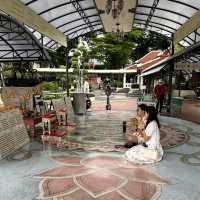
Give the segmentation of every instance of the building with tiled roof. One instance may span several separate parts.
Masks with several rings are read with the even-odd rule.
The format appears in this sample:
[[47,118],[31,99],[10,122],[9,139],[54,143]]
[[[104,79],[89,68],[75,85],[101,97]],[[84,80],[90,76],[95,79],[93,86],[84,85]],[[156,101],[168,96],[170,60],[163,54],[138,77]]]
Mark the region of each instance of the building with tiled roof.
[[137,79],[137,83],[140,85],[140,89],[145,89],[145,86],[143,84],[143,77],[139,76],[141,73],[147,70],[152,68],[154,66],[162,62],[170,56],[170,52],[168,49],[164,51],[158,50],[154,50],[148,53],[138,60],[132,65],[129,66],[125,69],[130,70],[137,69],[138,75]]

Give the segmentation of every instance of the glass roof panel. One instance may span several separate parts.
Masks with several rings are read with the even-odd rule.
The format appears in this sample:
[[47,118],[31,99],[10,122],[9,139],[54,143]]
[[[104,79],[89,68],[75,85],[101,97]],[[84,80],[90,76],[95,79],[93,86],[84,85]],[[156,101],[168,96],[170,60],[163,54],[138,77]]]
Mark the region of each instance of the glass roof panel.
[[169,24],[171,28],[172,26],[172,28],[177,30],[181,25],[172,21],[170,21],[167,19],[163,19],[156,17],[153,16],[151,20],[153,22],[158,23],[169,26]]
[[73,28],[78,26],[85,25],[85,22],[82,20],[80,20],[69,24],[68,25],[61,28],[59,29],[63,32],[65,32],[67,30],[73,29]]
[[143,5],[152,6],[154,1],[155,0],[138,0],[138,5]]
[[[77,27],[74,27],[74,28],[67,31],[66,34],[68,35],[73,32],[75,32],[81,29],[87,28],[89,27],[85,24],[82,25]],[[99,22],[94,22],[90,24],[95,27],[95,25],[98,25],[102,23]]]
[[95,14],[97,14],[97,13],[96,9],[91,9],[83,11],[85,12],[87,16]]
[[58,19],[53,21],[54,22],[51,22],[52,25],[56,27],[58,27],[64,24],[65,23],[72,21],[72,20],[80,18],[79,12],[78,14],[77,12],[72,14],[71,14]]
[[[179,15],[179,13],[174,13],[170,12],[170,10],[167,11],[159,10],[156,9],[154,14],[157,16],[162,16],[162,17],[177,21],[181,23],[182,24],[186,22],[189,18],[190,17],[184,16]],[[168,25],[170,25],[169,23]]]
[[[70,0],[58,0],[60,1],[54,0],[39,0],[33,1],[29,0],[31,1],[25,2],[28,3],[28,6],[35,11],[36,11],[37,15],[38,14],[46,10],[56,6],[62,4],[70,2]],[[20,0],[23,2],[26,0]]]
[[[61,29],[63,33],[65,33],[71,30],[73,30],[77,27],[84,26],[88,27],[88,25],[84,23],[83,19],[81,22],[81,20],[77,22],[76,23],[78,25],[74,25],[76,24],[74,23],[67,25],[69,26],[62,27],[62,29]],[[90,24],[98,23],[102,23],[101,22],[98,18],[97,20],[92,20],[94,21],[90,20]]]
[[50,21],[61,16],[63,16],[67,13],[69,13],[76,12],[76,11],[73,5],[71,4],[67,4],[67,5],[51,10],[40,15],[41,16],[47,21]]
[[80,3],[81,7],[84,9],[85,8],[94,6],[94,1],[92,0],[85,0],[81,2]]
[[[181,4],[181,1],[179,1],[180,3],[175,2],[177,1],[172,1],[160,0],[158,5],[157,8],[167,9],[168,10],[179,13],[182,14],[180,13],[187,15],[189,17],[193,15],[197,10],[197,9],[192,8],[184,4]],[[187,4],[189,5],[192,3]]]
[[145,20],[146,21],[148,17],[148,15],[144,15],[136,14],[135,17],[134,21],[136,19]]
[[[82,35],[84,35],[91,32],[91,30],[89,29],[85,30],[82,30],[78,31],[75,33],[68,36],[71,40],[72,39],[78,37]],[[97,25],[99,26],[95,26],[95,29],[96,33],[100,33],[101,28],[102,30],[102,25]]]
[[142,7],[144,6],[139,5],[139,7],[137,7],[136,13],[144,13],[148,15],[149,15],[150,11],[150,8]]

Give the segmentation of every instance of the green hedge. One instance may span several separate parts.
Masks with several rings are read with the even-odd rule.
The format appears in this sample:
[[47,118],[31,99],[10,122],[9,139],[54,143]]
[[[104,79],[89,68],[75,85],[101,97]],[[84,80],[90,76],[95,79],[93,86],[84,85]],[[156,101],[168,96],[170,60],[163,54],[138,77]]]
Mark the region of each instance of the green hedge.
[[44,81],[42,84],[42,89],[46,91],[57,92],[59,90],[59,86],[57,82],[54,81],[50,82]]

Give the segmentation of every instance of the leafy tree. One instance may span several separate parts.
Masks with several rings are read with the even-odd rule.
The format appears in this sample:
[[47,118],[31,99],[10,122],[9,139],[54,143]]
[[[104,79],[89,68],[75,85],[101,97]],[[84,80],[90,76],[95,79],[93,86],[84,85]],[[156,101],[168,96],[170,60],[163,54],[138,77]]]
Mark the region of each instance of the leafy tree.
[[[97,37],[92,34],[88,35],[91,45],[90,52],[82,46],[78,48],[82,53],[81,61],[84,69],[88,69],[88,63],[89,59],[96,59],[102,63],[102,66],[106,66],[103,68],[111,69],[115,69],[120,68],[127,64],[131,61],[134,62],[149,52],[149,49],[157,50],[158,49],[163,50],[167,49],[170,45],[170,40],[164,36],[160,34],[154,32],[146,31],[134,27],[132,32],[128,33],[122,38],[117,37],[113,36],[114,35],[110,33],[106,33],[101,37]],[[61,47],[57,49],[56,53],[50,53],[52,58],[52,62],[55,67],[59,67],[61,65],[65,65],[65,47]],[[72,48],[77,48],[77,41],[70,41],[68,45]],[[75,57],[71,61],[72,67],[77,65]]]
[[56,51],[56,52],[49,51],[49,55],[50,55],[53,67],[59,68],[60,65],[66,65],[66,48],[63,46],[59,47]]
[[135,28],[134,28],[132,32],[128,33],[122,38],[118,38],[109,33],[104,34],[104,35],[105,36],[101,37],[92,38],[91,42],[92,46],[90,56],[91,54],[91,58],[94,58],[102,62],[106,67],[106,68],[111,69],[120,68],[126,64],[128,64],[131,59],[133,63],[134,62],[149,52],[149,49],[159,49],[163,50],[168,48],[170,45],[170,41],[164,36],[160,34],[153,32],[148,32],[141,29]]
[[149,52],[150,49],[155,50],[159,50],[157,49],[163,50],[167,49],[170,45],[170,40],[166,37],[162,35],[155,32],[146,32],[144,31],[142,35],[140,35],[137,39],[137,44],[138,44],[134,51],[132,53],[132,59],[135,61],[139,59]]
[[134,38],[135,39],[136,38],[136,34],[131,33],[122,38],[117,38],[111,34],[110,33],[106,33],[103,37],[100,37],[92,38],[91,42],[92,48],[91,46],[90,57],[96,59],[100,61],[105,65],[107,69],[121,68],[123,66],[128,63],[128,59],[129,60],[134,47],[135,47],[136,43],[133,39]]
[[176,45],[175,43],[175,53],[180,51],[184,49],[183,45],[182,47],[178,42]]
[[[51,58],[51,60],[53,67],[58,68],[62,65],[66,66],[66,47],[63,46],[59,47],[54,53],[53,51],[49,51],[49,54]],[[75,40],[70,40],[68,43],[68,48],[70,48],[71,49],[76,47],[78,43],[77,40],[78,39],[73,39]]]

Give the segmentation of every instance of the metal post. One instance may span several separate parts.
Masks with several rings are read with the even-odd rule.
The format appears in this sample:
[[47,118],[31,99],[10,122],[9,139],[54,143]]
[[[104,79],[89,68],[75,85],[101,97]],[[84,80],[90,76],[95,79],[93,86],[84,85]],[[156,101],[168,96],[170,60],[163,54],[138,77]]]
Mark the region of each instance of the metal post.
[[178,84],[178,88],[179,92],[178,90],[178,95],[180,98],[181,90],[181,75],[182,73],[180,69],[179,74]]
[[1,86],[0,87],[5,87],[5,82],[3,72],[3,67],[1,63],[0,66],[0,72]]
[[[78,80],[77,92],[82,92],[82,88],[81,77],[82,76],[81,71],[81,57],[80,59],[81,55],[79,55],[78,58],[78,78],[77,76]],[[80,53],[79,49],[78,52]]]
[[110,96],[112,91],[111,90],[111,86],[109,82],[107,82],[105,86],[105,93],[107,97],[106,111],[107,110],[111,110],[111,106],[109,96]]
[[66,83],[67,93],[67,97],[69,97],[69,70],[68,72],[69,68],[69,56],[68,55],[70,50],[68,46],[66,49]]
[[[171,109],[171,105],[172,89],[172,81],[174,69],[174,60],[172,60],[170,61],[169,76],[169,82],[168,93],[169,91],[168,96],[168,106],[167,110],[169,113]],[[171,49],[172,47],[171,52],[171,56],[175,55],[174,54],[174,36],[172,33],[172,42]]]

